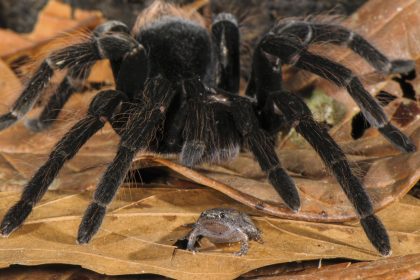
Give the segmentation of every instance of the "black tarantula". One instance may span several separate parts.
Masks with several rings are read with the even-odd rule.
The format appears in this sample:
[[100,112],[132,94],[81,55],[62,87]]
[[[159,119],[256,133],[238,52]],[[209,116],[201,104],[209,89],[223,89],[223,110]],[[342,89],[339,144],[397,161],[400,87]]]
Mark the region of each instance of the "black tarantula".
[[275,137],[282,127],[291,126],[311,144],[334,175],[358,213],[364,231],[375,248],[383,255],[391,254],[390,240],[382,223],[374,214],[372,203],[359,179],[354,175],[342,150],[323,127],[316,122],[307,106],[300,98],[282,87],[282,65],[287,64],[316,74],[346,89],[358,105],[371,126],[375,127],[392,143],[404,152],[414,152],[416,148],[409,138],[390,123],[378,102],[366,91],[357,77],[352,71],[336,62],[310,52],[308,45],[327,42],[346,46],[363,58],[378,71],[386,74],[408,72],[414,69],[414,62],[406,60],[390,60],[359,35],[338,25],[295,20],[282,20],[260,39],[254,50],[252,69],[245,96],[239,96],[240,68],[240,40],[237,20],[231,14],[221,13],[216,16],[208,32],[198,14],[186,12],[157,0],[140,15],[131,33],[122,22],[112,21],[102,24],[84,41],[53,52],[42,62],[9,112],[0,117],[0,128],[4,129],[23,117],[32,107],[48,84],[55,71],[67,68],[67,75],[38,118],[27,123],[31,129],[40,130],[49,126],[69,97],[86,76],[95,61],[106,58],[110,61],[117,89],[100,91],[91,103],[87,115],[75,125],[56,145],[45,164],[39,169],[25,187],[20,199],[6,214],[0,226],[1,235],[7,236],[24,222],[36,203],[40,200],[64,163],[73,157],[88,139],[109,122],[121,139],[115,157],[106,170],[99,182],[91,203],[86,210],[79,228],[77,240],[81,244],[89,242],[100,226],[105,215],[107,205],[111,202],[130,167],[131,162],[137,153],[145,150],[160,153],[178,153],[182,163],[191,167],[204,162],[224,161],[236,156],[241,148],[250,149],[272,185],[292,211],[300,211],[300,198],[294,182],[282,167],[275,151]]

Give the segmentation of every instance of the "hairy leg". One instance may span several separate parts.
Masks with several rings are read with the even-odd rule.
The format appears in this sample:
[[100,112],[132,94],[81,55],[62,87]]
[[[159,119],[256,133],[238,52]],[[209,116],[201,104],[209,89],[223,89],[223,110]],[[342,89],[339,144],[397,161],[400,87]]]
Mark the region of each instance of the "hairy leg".
[[294,211],[298,211],[300,208],[300,201],[298,192],[294,182],[281,165],[275,150],[275,139],[269,136],[268,133],[261,129],[251,103],[246,98],[238,97],[233,100],[230,112],[232,114],[236,127],[244,139],[244,143],[251,151],[260,165],[262,170],[266,172],[269,180],[284,201],[287,206]]
[[[274,81],[274,83],[266,83],[261,90],[265,90],[264,95],[266,103],[262,106],[263,110],[270,109],[269,113],[272,115],[284,115],[283,119],[307,140],[320,156],[324,163],[332,172],[348,198],[352,203],[361,219],[361,223],[369,239],[376,249],[383,255],[389,255],[391,251],[388,234],[380,221],[374,214],[372,203],[361,182],[352,172],[349,164],[342,150],[335,142],[324,128],[321,127],[313,118],[311,111],[303,101],[297,96],[281,89],[281,86],[277,80],[281,79],[281,72],[272,66],[275,61],[263,58],[259,62],[260,71],[255,74],[260,75],[265,75],[264,79]],[[261,93],[257,91],[256,93],[257,97]],[[276,122],[275,117],[270,122]]]
[[56,119],[65,104],[74,93],[81,89],[84,81],[89,73],[91,69],[91,65],[86,64],[86,68],[81,69],[81,71],[76,71],[70,70],[70,72],[64,79],[57,88],[55,93],[51,96],[47,104],[43,110],[38,118],[30,119],[24,123],[25,125],[34,132],[38,132],[43,130],[51,126]]
[[[42,62],[24,88],[21,94],[12,107],[9,113],[0,116],[0,130],[4,129],[13,124],[25,115],[33,106],[48,85],[51,78],[56,70],[68,69],[70,76],[86,71],[95,61],[106,58],[112,61],[117,61],[122,59],[125,54],[139,47],[139,43],[129,35],[126,26],[118,22],[112,21],[99,26],[88,39],[80,43],[75,44],[56,51],[52,53]],[[50,101],[56,105],[60,105],[57,102]]]
[[396,73],[407,73],[414,69],[415,65],[414,61],[408,60],[390,60],[383,54],[359,34],[337,24],[327,23],[320,23],[307,21],[293,20],[286,19],[278,23],[272,30],[275,35],[290,45],[294,45],[302,50],[307,50],[307,47],[312,44],[323,43],[335,44],[350,48],[351,50],[359,55],[378,71],[385,74]]
[[[379,103],[367,92],[360,81],[352,71],[340,64],[318,55],[313,54],[306,50],[305,42],[311,43],[312,34],[308,31],[307,36],[303,43],[298,40],[299,36],[294,37],[292,33],[285,32],[284,29],[293,28],[293,23],[290,27],[283,27],[283,29],[275,30],[267,35],[261,42],[256,52],[264,51],[276,57],[280,58],[283,63],[291,64],[298,68],[306,70],[316,74],[340,86],[346,87],[352,97],[361,109],[363,114],[371,125],[379,130],[390,142],[403,151],[407,152],[411,152],[417,149],[410,139],[390,123]],[[391,69],[397,68],[407,70],[405,66],[379,66],[385,63],[380,63],[376,66],[383,70],[387,67]],[[362,49],[371,49],[362,43],[363,48],[359,44],[358,47]],[[381,54],[375,50],[375,54]]]
[[391,251],[389,238],[384,227],[380,221],[374,214],[373,205],[362,183],[353,173],[346,157],[342,150],[324,128],[321,127],[313,118],[312,114],[306,104],[297,96],[291,93],[283,91],[284,92],[272,92],[272,101],[280,110],[285,115],[289,122],[294,124],[296,131],[304,137],[316,151],[320,156],[324,163],[332,172],[348,198],[352,203],[361,219],[361,223],[369,239],[376,249],[383,255],[389,255]]
[[104,173],[98,184],[92,201],[88,207],[83,217],[79,228],[77,240],[80,244],[88,243],[93,236],[98,230],[105,215],[107,205],[111,202],[128,171],[135,154],[140,150],[148,148],[150,142],[154,140],[158,127],[162,122],[174,95],[170,82],[161,78],[149,79],[143,93],[143,102],[139,103],[134,109],[138,109],[131,116],[121,136],[121,140],[115,157]]
[[[56,145],[45,163],[35,174],[26,186],[19,201],[8,212],[4,218],[0,228],[1,234],[8,235],[20,225],[30,213],[34,205],[40,200],[47,190],[52,181],[58,174],[64,163],[72,158],[86,142],[90,138],[100,129],[103,127],[106,121],[110,121],[112,125],[115,125],[114,121],[115,112],[122,102],[126,102],[133,98],[134,91],[144,86],[132,84],[138,82],[144,83],[147,75],[147,71],[148,63],[143,64],[137,64],[137,68],[138,79],[134,80],[128,80],[121,76],[116,79],[117,88],[128,90],[130,97],[120,90],[110,90],[100,92],[93,100],[90,105],[87,116],[76,124],[70,130]],[[132,69],[132,63],[139,62],[145,62],[146,56],[144,49],[142,47],[138,47],[125,54],[120,65],[118,67],[120,74],[128,74],[137,69]],[[144,76],[142,79],[141,72]],[[126,124],[119,124],[122,126]]]
[[25,187],[20,199],[6,214],[0,226],[0,232],[3,236],[7,236],[18,227],[19,227],[31,212],[36,203],[41,199],[54,179],[58,174],[64,163],[72,158],[86,142],[99,130],[103,127],[105,123],[112,115],[115,109],[124,97],[124,93],[117,91],[110,90],[98,93],[91,103],[87,116],[73,126],[55,146],[48,159],[35,174]]

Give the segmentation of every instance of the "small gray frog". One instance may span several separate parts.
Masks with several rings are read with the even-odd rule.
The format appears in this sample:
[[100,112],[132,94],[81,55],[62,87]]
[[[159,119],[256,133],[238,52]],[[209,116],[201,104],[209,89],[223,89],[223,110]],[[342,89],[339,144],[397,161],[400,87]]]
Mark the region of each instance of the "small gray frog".
[[261,232],[257,229],[255,225],[247,214],[238,211],[234,209],[224,208],[214,208],[202,212],[197,222],[193,224],[193,229],[186,238],[188,241],[187,250],[195,252],[196,250],[194,247],[197,240],[200,236],[206,237],[211,241],[215,243],[241,242],[241,249],[233,255],[239,256],[247,254],[249,246],[248,243],[249,240],[254,240],[262,243]]

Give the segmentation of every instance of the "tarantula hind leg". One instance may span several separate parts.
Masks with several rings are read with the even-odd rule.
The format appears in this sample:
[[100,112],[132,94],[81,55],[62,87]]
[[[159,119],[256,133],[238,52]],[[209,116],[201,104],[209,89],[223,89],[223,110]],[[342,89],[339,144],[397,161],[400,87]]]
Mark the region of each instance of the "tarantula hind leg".
[[293,66],[316,74],[334,83],[339,86],[345,87],[351,96],[358,105],[371,126],[376,128],[392,143],[398,148],[405,152],[412,152],[417,149],[410,139],[394,126],[389,121],[385,113],[379,103],[366,90],[357,76],[349,69],[344,66],[325,57],[311,53],[307,50],[308,44],[321,42],[346,43],[354,51],[360,55],[378,70],[385,73],[404,72],[408,72],[414,69],[414,62],[406,60],[389,60],[359,35],[334,25],[325,26],[312,24],[304,22],[290,22],[284,25],[280,25],[276,27],[262,39],[258,48],[270,54],[280,58],[281,62],[293,65]]
[[125,54],[139,47],[139,43],[133,38],[129,34],[127,27],[122,23],[114,21],[110,21],[96,28],[90,37],[83,41],[53,52],[42,62],[24,88],[17,100],[16,100],[9,113],[0,116],[0,131],[12,125],[21,118],[31,109],[48,85],[55,71],[59,70],[68,69],[69,74],[58,88],[66,92],[56,92],[52,98],[38,121],[33,121],[28,124],[32,129],[37,130],[42,129],[44,125],[47,126],[59,111],[69,97],[74,91],[75,82],[79,83],[83,81],[93,63],[101,59],[108,59],[112,61],[120,61]]
[[7,236],[18,227],[19,227],[31,212],[36,203],[38,203],[46,192],[49,186],[60,170],[64,163],[72,158],[84,144],[89,139],[99,130],[103,127],[106,121],[110,119],[115,109],[125,97],[121,91],[110,90],[104,91],[97,94],[91,103],[86,117],[81,120],[74,125],[55,146],[48,159],[35,174],[25,187],[20,199],[14,206],[9,209],[0,225],[0,235]]
[[313,118],[311,111],[307,106],[297,95],[284,91],[271,92],[271,100],[285,116],[288,122],[295,124],[295,130],[304,137],[317,152],[320,156],[324,163],[332,172],[348,198],[352,203],[361,219],[362,226],[367,236],[376,249],[383,255],[386,256],[391,254],[391,250],[389,238],[384,226],[381,222],[374,214],[373,206],[370,199],[361,182],[352,172],[349,164],[344,153],[324,128],[321,127]]
[[38,132],[43,130],[51,126],[56,119],[65,104],[74,93],[81,89],[83,82],[86,78],[90,72],[92,65],[88,63],[82,68],[75,70],[70,70],[68,74],[60,84],[56,90],[56,91],[50,98],[47,104],[42,111],[38,118],[29,119],[25,122],[25,126],[34,132]]
[[298,21],[286,19],[280,22],[272,31],[281,37],[284,37],[285,41],[298,40],[293,42],[300,46],[302,49],[306,49],[309,44],[325,43],[341,45],[349,48],[363,58],[373,67],[378,71],[385,74],[398,73],[408,73],[415,69],[415,61],[402,59],[390,60],[383,54],[359,34],[337,24],[312,22],[308,21]]

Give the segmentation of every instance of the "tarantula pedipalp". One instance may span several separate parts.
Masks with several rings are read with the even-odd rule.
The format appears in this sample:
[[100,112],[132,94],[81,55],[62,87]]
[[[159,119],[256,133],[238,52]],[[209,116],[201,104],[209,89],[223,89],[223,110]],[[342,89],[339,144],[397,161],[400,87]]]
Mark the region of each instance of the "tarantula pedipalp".
[[24,222],[36,203],[41,199],[65,162],[73,157],[89,138],[109,122],[121,139],[115,157],[106,170],[99,182],[92,201],[85,213],[80,226],[77,239],[79,243],[88,243],[98,230],[105,215],[107,205],[111,202],[124,178],[136,153],[145,150],[161,153],[178,153],[182,163],[190,167],[205,162],[224,161],[235,156],[242,147],[252,152],[273,186],[291,210],[299,211],[300,199],[294,182],[282,167],[274,148],[276,134],[285,125],[292,126],[311,144],[334,175],[361,218],[361,223],[370,241],[382,255],[389,255],[391,251],[389,239],[384,226],[374,214],[371,201],[359,179],[353,174],[342,150],[322,127],[317,124],[305,103],[297,96],[282,88],[281,67],[286,64],[312,72],[340,86],[344,86],[359,106],[366,119],[397,147],[406,152],[413,152],[416,148],[407,137],[389,122],[381,107],[364,88],[358,78],[347,68],[324,57],[310,53],[308,45],[324,42],[345,45],[365,59],[377,70],[386,73],[408,72],[414,69],[414,62],[405,60],[389,60],[361,36],[338,25],[293,20],[280,22],[261,38],[254,51],[251,76],[246,92],[247,97],[239,96],[239,49],[240,41],[238,25],[234,15],[223,13],[217,15],[209,32],[200,22],[197,14],[188,15],[174,6],[157,1],[140,15],[131,35],[123,23],[112,21],[99,26],[86,41],[53,52],[40,65],[9,113],[0,117],[0,129],[10,126],[29,111],[48,83],[55,70],[68,69],[68,74],[38,119],[27,122],[30,128],[37,130],[47,127],[55,117],[75,88],[86,75],[95,61],[106,58],[110,60],[117,89],[99,92],[90,105],[87,115],[81,120],[57,143],[46,162],[26,185],[20,199],[6,214],[0,226],[1,235],[7,236]]

